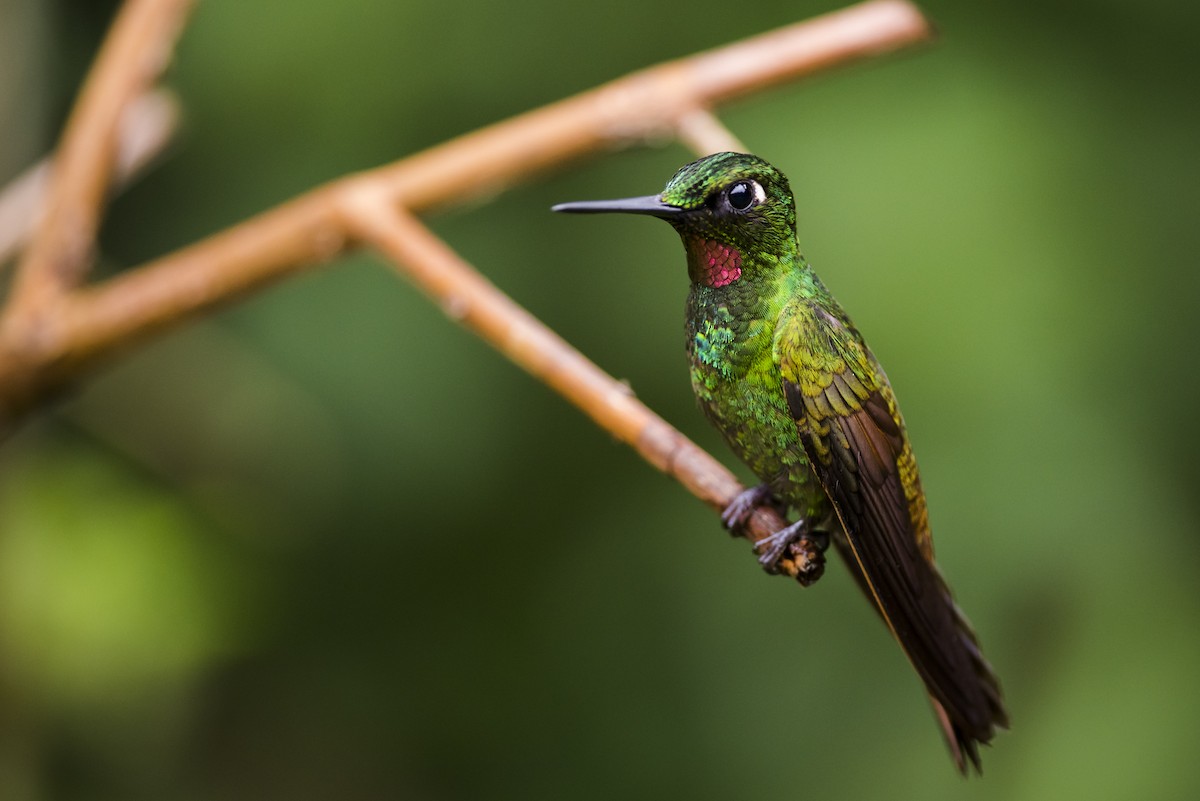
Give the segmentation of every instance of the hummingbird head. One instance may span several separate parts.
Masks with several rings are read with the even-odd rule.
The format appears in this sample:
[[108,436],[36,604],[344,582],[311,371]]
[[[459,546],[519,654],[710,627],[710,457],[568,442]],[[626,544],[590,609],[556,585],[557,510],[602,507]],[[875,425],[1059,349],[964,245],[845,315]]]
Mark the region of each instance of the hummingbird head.
[[685,165],[670,180],[660,195],[617,200],[568,203],[553,206],[555,211],[579,213],[627,212],[652,215],[667,220],[681,236],[688,258],[689,276],[694,283],[717,288],[739,281],[746,272],[778,270],[781,256],[796,253],[794,200],[786,177],[766,161],[749,154],[720,152]]

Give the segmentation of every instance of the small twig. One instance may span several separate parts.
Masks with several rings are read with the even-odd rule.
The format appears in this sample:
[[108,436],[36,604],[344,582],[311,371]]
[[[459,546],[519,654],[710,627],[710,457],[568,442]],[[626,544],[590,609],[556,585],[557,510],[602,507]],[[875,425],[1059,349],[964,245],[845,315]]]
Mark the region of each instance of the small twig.
[[[690,492],[716,510],[723,510],[743,489],[731,472],[638,400],[626,384],[616,381],[483,277],[412,215],[390,204],[372,188],[363,186],[345,191],[340,200],[346,225],[355,235],[384,254],[399,271],[437,302],[449,317],[478,334],[501,353],[559,393],[614,436],[634,448],[646,461],[680,481]],[[823,564],[818,552],[811,550],[782,560],[781,569],[805,585],[819,578]],[[770,508],[760,508],[741,533],[756,543],[785,527],[786,521]]]
[[[131,182],[164,150],[175,134],[180,116],[178,101],[170,91],[154,89],[139,97],[126,109],[120,124],[113,187],[118,190]],[[0,268],[4,267],[21,249],[45,215],[45,200],[49,187],[52,162],[47,158],[27,169],[0,191]]]
[[[131,102],[148,90],[168,63],[173,44],[191,5],[191,0],[129,0],[120,11],[88,77],[70,117],[55,157],[45,214],[18,268],[5,323],[8,330],[33,328],[62,295],[81,280],[86,271],[118,151],[120,119]],[[29,340],[36,339],[27,329],[22,332]]]

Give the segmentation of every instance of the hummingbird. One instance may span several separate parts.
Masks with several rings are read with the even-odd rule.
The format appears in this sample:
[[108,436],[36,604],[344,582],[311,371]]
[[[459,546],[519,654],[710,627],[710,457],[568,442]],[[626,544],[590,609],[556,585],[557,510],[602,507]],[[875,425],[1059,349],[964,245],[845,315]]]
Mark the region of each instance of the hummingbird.
[[721,151],[681,167],[658,195],[612,200],[563,203],[552,208],[561,213],[641,213],[666,220],[682,238],[690,282],[685,327],[691,384],[701,409],[736,454],[763,483],[738,495],[722,515],[723,523],[737,531],[761,503],[795,509],[797,521],[758,544],[765,549],[758,558],[769,571],[801,537],[827,546],[830,540],[923,681],[956,766],[965,776],[969,764],[981,773],[978,744],[991,742],[997,727],[1009,727],[998,680],[935,562],[926,502],[905,424],[886,374],[853,323],[799,250],[794,197],[785,175],[755,155]]

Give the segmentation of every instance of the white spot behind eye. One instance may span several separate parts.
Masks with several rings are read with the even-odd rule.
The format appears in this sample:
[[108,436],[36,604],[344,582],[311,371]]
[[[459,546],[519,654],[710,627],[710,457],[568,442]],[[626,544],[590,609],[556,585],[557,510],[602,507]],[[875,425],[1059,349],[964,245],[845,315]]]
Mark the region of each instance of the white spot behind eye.
[[756,203],[762,204],[766,199],[766,195],[765,190],[759,182],[755,181],[751,181],[750,183],[752,187]]

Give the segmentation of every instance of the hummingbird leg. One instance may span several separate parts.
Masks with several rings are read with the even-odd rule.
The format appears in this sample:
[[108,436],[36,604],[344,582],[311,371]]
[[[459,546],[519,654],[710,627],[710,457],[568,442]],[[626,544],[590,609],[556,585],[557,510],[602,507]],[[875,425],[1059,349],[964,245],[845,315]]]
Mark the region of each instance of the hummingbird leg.
[[743,491],[737,495],[721,514],[722,522],[726,528],[734,532],[743,527],[754,511],[765,502],[771,501],[773,505],[778,505],[770,487],[766,482]]

